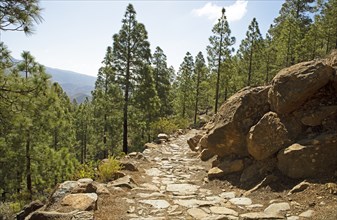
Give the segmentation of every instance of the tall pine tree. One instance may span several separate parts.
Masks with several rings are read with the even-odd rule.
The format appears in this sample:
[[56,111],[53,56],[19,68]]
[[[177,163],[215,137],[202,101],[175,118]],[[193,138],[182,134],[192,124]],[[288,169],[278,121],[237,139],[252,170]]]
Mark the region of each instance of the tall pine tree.
[[150,45],[148,41],[147,31],[145,30],[145,26],[136,20],[136,12],[130,3],[127,7],[124,17],[122,21],[122,27],[118,34],[113,35],[113,66],[115,70],[121,85],[124,91],[123,122],[123,152],[126,153],[128,152],[128,114],[129,100],[132,88],[137,80],[138,76],[140,70],[144,64],[149,63],[151,55],[150,50]]
[[225,59],[227,59],[230,55],[231,51],[230,47],[235,43],[235,38],[231,36],[231,31],[227,19],[225,15],[225,10],[223,7],[222,12],[222,16],[214,26],[212,30],[214,35],[209,38],[210,44],[207,48],[208,56],[208,60],[211,70],[216,73],[216,84],[215,99],[215,103],[214,112],[216,113],[218,109],[219,101],[220,78],[220,74],[222,70],[221,66]]

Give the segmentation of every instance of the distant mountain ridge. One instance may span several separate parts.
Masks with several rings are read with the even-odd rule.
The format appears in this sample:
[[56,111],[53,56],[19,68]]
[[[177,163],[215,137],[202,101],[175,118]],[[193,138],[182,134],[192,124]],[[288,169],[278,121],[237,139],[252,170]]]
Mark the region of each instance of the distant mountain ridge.
[[[87,98],[91,99],[91,91],[93,91],[95,87],[95,84],[97,77],[87,75],[72,71],[55,68],[44,66],[47,74],[51,75],[52,79],[52,81],[57,82],[58,82],[69,97],[71,101],[75,99],[78,103],[82,103]],[[17,63],[21,61],[12,57],[12,62]]]
[[97,78],[93,76],[90,76],[72,71],[64,70],[55,68],[47,67],[45,65],[46,72],[50,75],[52,76],[52,81],[58,82],[59,83],[70,98],[71,100],[76,99],[77,103],[82,103],[87,97],[91,100],[91,91],[94,90],[95,83]]

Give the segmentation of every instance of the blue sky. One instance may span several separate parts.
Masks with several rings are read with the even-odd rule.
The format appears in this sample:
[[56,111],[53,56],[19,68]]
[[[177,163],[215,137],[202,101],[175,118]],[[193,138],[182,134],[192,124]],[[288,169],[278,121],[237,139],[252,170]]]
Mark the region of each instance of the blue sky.
[[121,27],[121,21],[128,3],[132,3],[137,13],[137,20],[145,25],[153,53],[156,46],[160,46],[167,56],[168,64],[174,66],[176,71],[188,50],[195,57],[200,50],[206,55],[206,47],[209,43],[208,38],[212,34],[211,30],[216,20],[221,14],[221,8],[226,7],[226,13],[233,36],[237,39],[236,48],[245,36],[248,26],[252,19],[256,17],[263,35],[265,34],[273,20],[277,16],[283,2],[282,0],[247,0],[225,1],[74,1],[46,0],[40,2],[44,10],[42,15],[44,19],[43,23],[35,27],[36,31],[34,35],[28,37],[22,32],[1,32],[1,40],[10,48],[13,57],[18,58],[23,50],[30,51],[39,63],[56,68],[74,71],[89,75],[96,76],[107,47],[112,45],[112,35],[118,32]]

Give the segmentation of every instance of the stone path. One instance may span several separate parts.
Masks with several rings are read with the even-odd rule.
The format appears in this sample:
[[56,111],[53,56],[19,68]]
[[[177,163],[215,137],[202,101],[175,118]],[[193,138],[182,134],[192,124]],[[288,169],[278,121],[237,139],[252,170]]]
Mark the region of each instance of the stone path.
[[297,216],[290,214],[291,206],[289,202],[273,200],[268,203],[268,205],[257,204],[249,198],[245,197],[230,189],[224,189],[212,190],[206,187],[203,179],[206,175],[206,165],[198,159],[195,153],[190,150],[186,142],[187,139],[194,136],[195,132],[192,131],[185,135],[182,135],[170,142],[162,144],[157,148],[146,149],[143,153],[152,166],[144,169],[142,176],[148,182],[140,184],[128,191],[124,199],[128,205],[127,218],[136,220],[165,219],[261,219],[304,219],[309,218],[313,213],[309,211],[305,213],[297,213]]

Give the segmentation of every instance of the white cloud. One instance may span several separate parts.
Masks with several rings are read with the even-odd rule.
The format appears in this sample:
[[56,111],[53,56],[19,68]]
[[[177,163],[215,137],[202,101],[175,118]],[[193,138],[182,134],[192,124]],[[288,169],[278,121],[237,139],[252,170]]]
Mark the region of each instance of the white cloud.
[[[240,21],[238,20],[242,19],[247,12],[247,7],[248,1],[246,0],[236,0],[233,4],[229,6],[225,6],[226,12],[225,14],[229,22]],[[205,16],[210,20],[214,22],[216,22],[219,17],[220,19],[221,15],[222,6],[219,6],[214,3],[210,2],[208,2],[201,8],[197,9],[193,9],[192,13],[197,16],[202,17],[200,16]]]

